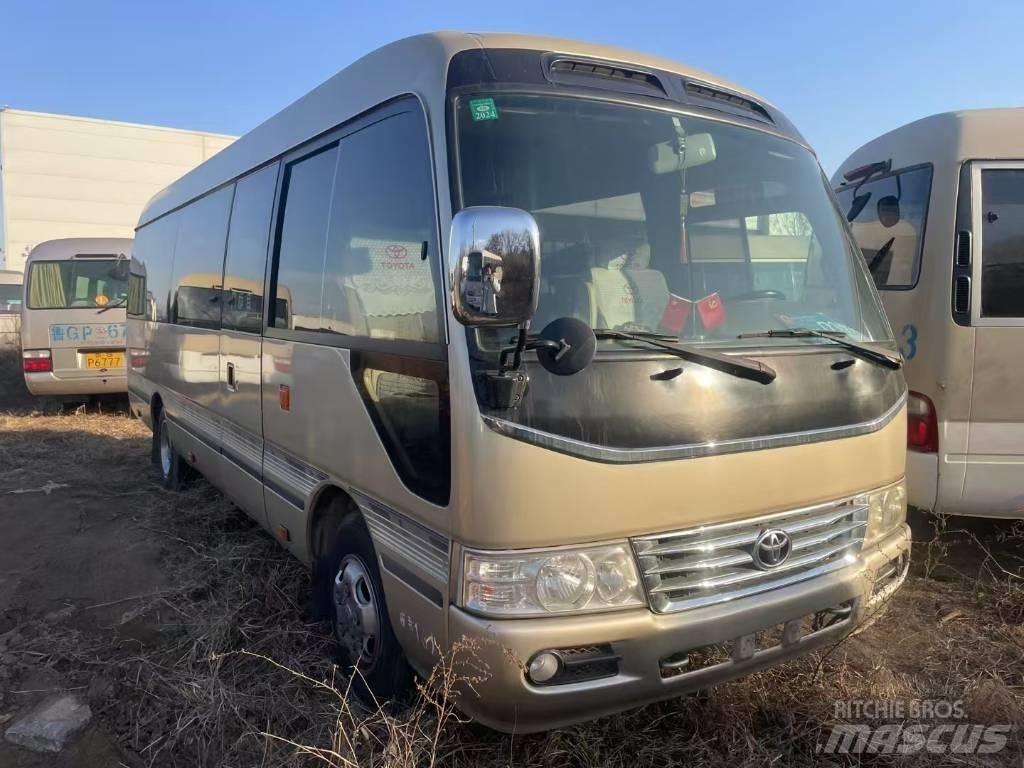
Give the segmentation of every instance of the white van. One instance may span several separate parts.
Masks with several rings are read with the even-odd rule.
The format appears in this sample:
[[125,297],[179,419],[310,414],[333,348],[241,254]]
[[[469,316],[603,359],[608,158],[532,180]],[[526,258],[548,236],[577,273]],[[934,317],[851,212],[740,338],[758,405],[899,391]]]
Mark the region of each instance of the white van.
[[10,270],[0,270],[0,350],[18,349],[20,343],[19,338],[20,318],[23,289],[22,285],[23,279],[21,272]]
[[907,477],[911,504],[922,509],[951,514],[1017,518],[1024,516],[1024,173],[1024,109],[987,109],[944,113],[913,122],[868,142],[843,162],[833,179],[841,209],[851,224],[901,346],[909,388]]
[[34,395],[75,398],[82,396],[125,393],[127,389],[125,351],[129,261],[133,240],[121,238],[70,238],[44,242],[32,249],[26,263],[26,273],[21,319],[22,364],[27,388]]

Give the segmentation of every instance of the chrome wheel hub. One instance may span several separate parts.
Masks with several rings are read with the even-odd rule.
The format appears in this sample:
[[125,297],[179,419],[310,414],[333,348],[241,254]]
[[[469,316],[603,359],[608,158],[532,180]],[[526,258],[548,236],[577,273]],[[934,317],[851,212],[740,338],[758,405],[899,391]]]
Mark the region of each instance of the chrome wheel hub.
[[380,650],[380,625],[379,614],[367,567],[357,555],[347,555],[342,561],[334,581],[335,635],[352,662],[365,671],[372,669],[377,662]]

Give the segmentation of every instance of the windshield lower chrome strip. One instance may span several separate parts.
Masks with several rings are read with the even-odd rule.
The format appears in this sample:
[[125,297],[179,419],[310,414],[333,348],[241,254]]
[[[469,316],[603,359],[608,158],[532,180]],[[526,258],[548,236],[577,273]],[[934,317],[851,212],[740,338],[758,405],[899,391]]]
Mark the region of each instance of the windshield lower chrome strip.
[[876,418],[862,423],[768,436],[702,443],[630,449],[616,448],[589,443],[524,426],[489,415],[482,416],[484,423],[497,433],[570,455],[607,463],[637,463],[696,458],[808,444],[869,434],[880,430],[889,424],[900,412],[906,401],[907,396],[905,390],[893,406]]

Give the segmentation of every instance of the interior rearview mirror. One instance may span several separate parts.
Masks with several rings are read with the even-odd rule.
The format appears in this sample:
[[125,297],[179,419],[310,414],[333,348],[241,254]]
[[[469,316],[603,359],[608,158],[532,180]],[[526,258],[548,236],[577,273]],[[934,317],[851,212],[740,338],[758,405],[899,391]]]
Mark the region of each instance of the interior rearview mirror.
[[716,149],[713,136],[709,133],[697,133],[685,136],[685,152],[680,152],[676,141],[661,142],[654,145],[648,150],[648,159],[650,170],[657,175],[679,171],[712,162],[716,159]]
[[471,207],[458,212],[451,223],[450,260],[453,311],[457,320],[468,327],[519,325],[529,320],[535,312],[539,295],[540,269],[540,239],[538,226],[532,215],[520,209],[497,207]]

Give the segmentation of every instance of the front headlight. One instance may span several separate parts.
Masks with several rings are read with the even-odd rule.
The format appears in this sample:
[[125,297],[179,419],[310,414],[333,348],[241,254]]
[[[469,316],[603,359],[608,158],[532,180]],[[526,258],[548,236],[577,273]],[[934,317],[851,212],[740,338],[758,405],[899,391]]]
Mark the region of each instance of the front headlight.
[[481,613],[498,616],[519,617],[605,610],[646,605],[634,560],[626,543],[594,547],[525,552],[480,552],[465,550],[464,557],[462,607]]
[[907,497],[905,481],[901,481],[895,484],[882,489],[864,494],[856,499],[856,503],[866,504],[868,508],[868,526],[865,539],[870,542],[882,537],[906,522],[907,502]]

